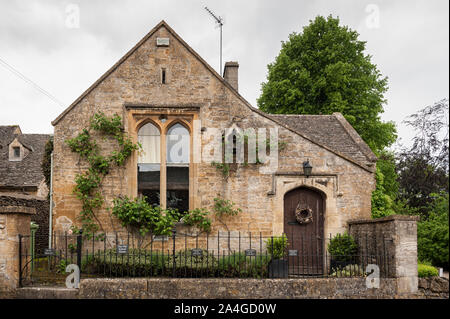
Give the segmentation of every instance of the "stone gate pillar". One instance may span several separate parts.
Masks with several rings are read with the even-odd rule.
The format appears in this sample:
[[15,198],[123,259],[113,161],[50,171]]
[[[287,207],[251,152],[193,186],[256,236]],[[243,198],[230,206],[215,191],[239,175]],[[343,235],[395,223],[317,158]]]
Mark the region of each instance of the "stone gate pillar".
[[418,289],[417,248],[417,226],[418,216],[396,215],[392,215],[383,218],[364,220],[353,220],[348,222],[349,232],[352,236],[360,238],[367,238],[368,243],[365,242],[360,248],[363,254],[370,255],[380,254],[381,251],[385,251],[389,256],[389,262],[387,276],[391,278],[395,278],[397,283],[397,294],[406,294],[417,293]]
[[[19,234],[24,235],[30,235],[30,229],[31,215],[35,214],[35,208],[20,206],[0,206],[0,298],[12,296],[15,290],[19,285]],[[29,239],[23,242],[29,243]]]

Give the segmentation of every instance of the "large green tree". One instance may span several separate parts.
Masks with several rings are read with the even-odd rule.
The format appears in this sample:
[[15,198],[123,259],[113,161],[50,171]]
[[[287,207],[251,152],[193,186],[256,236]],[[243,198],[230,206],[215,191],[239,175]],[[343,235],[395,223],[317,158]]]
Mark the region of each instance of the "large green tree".
[[258,101],[259,108],[267,113],[288,114],[331,114],[335,112],[341,112],[372,149],[377,154],[396,140],[396,129],[392,122],[382,122],[379,115],[383,112],[384,94],[387,89],[387,78],[382,76],[376,65],[371,62],[371,56],[365,53],[365,42],[358,40],[359,34],[345,26],[341,26],[338,18],[317,16],[308,26],[304,27],[302,33],[292,33],[287,41],[282,43],[282,49],[274,62],[268,65],[268,77],[266,82],[262,83],[262,93]]
[[399,190],[398,197],[406,202],[407,205],[418,210],[421,215],[426,218],[431,208],[431,204],[434,200],[433,194],[445,193],[449,193],[449,129],[448,122],[449,106],[448,99],[444,99],[426,107],[409,117],[404,122],[415,131],[415,135],[412,146],[406,149],[401,150],[397,156],[398,160],[396,167],[398,176]]

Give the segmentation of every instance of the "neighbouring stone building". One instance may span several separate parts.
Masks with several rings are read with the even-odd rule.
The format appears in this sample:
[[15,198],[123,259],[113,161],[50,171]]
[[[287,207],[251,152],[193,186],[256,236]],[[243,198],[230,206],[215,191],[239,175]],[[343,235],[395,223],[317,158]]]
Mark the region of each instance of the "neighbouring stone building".
[[[348,220],[371,218],[371,194],[375,187],[375,155],[341,114],[323,115],[277,115],[267,114],[251,106],[238,92],[238,62],[226,62],[222,76],[216,72],[172,29],[163,20],[51,123],[54,127],[53,223],[55,231],[65,231],[78,222],[77,217],[81,209],[81,203],[73,193],[75,175],[88,168],[65,142],[89,126],[90,117],[100,111],[108,115],[119,114],[123,120],[125,131],[135,142],[140,141],[144,147],[141,154],[133,154],[124,168],[112,170],[104,179],[101,192],[106,202],[96,215],[106,232],[120,230],[120,224],[107,209],[118,195],[138,196],[142,194],[163,207],[175,206],[183,208],[212,208],[215,197],[231,199],[243,212],[225,222],[230,231],[252,232],[266,236],[299,233],[322,237],[346,231]],[[205,158],[220,158],[214,151],[221,142],[221,134],[217,139],[217,132],[225,135],[228,128],[257,130],[263,128],[278,134],[279,152],[275,169],[271,164],[231,164],[229,175],[224,176],[218,168]],[[181,137],[182,143],[190,152],[174,157],[172,135]],[[295,211],[312,216],[312,221],[303,225],[296,223]],[[114,149],[113,141],[107,139],[100,145],[106,155]],[[221,223],[213,221],[213,232],[226,230]],[[303,165],[306,161],[312,165],[312,173],[305,175]]]
[[[23,207],[26,209],[33,209],[35,212],[30,219],[38,225],[36,244],[38,250],[43,250],[47,244],[49,213],[49,202],[47,197],[49,192],[41,167],[46,143],[51,137],[51,135],[43,134],[23,134],[18,124],[8,126],[0,126],[0,208]],[[5,219],[0,216],[0,228],[4,225]]]
[[0,126],[0,195],[3,193],[18,193],[24,195],[30,195],[43,198],[47,197],[48,190],[41,167],[45,146],[51,135],[43,134],[22,134],[20,127],[16,125]]

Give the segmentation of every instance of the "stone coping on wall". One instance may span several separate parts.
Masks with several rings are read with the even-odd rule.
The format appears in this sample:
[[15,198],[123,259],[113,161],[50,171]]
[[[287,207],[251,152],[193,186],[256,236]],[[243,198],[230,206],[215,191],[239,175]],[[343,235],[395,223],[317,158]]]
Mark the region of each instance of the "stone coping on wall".
[[36,200],[45,201],[48,199],[45,197],[40,197],[35,195],[25,194],[10,192],[0,192],[0,197],[8,197],[21,199],[30,200]]
[[378,223],[393,221],[419,221],[420,217],[419,216],[415,216],[405,215],[396,214],[394,215],[390,215],[385,217],[374,219],[359,219],[351,220],[347,221],[348,225],[357,224]]
[[[80,289],[68,289],[60,287],[29,287],[17,289],[15,298],[28,299],[159,299],[218,299],[222,298],[231,299],[355,299],[384,299],[425,298],[438,298],[445,295],[431,295],[425,291],[417,294],[398,294],[396,287],[396,278],[381,278],[379,288],[366,288],[366,278],[325,278],[303,279],[235,279],[231,278],[225,279],[214,278],[206,279],[184,278],[151,278],[119,279],[98,278],[96,279],[83,279],[80,283]],[[428,287],[423,288],[428,291]]]
[[29,214],[31,215],[36,214],[36,209],[32,207],[20,206],[0,206],[0,214]]

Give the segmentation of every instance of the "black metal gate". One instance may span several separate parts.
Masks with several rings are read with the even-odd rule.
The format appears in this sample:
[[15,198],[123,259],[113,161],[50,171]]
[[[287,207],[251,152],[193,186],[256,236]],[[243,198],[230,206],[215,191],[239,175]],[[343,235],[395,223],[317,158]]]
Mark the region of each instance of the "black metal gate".
[[35,244],[37,240],[49,240],[49,237],[45,235],[40,238],[40,235],[19,235],[19,286],[46,286],[65,285],[65,280],[67,276],[66,269],[67,265],[72,264],[78,265],[81,270],[82,262],[82,244],[83,240],[81,234],[75,235],[64,234],[66,235],[53,235],[48,248],[36,247]]

